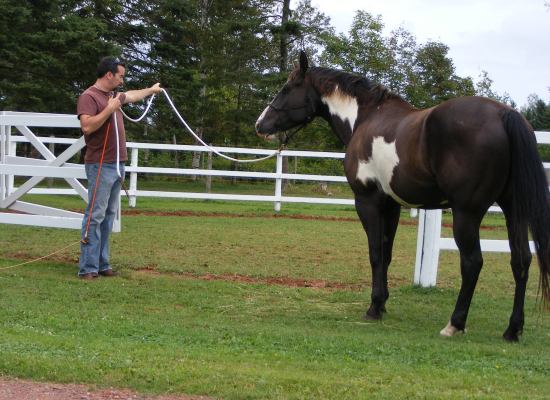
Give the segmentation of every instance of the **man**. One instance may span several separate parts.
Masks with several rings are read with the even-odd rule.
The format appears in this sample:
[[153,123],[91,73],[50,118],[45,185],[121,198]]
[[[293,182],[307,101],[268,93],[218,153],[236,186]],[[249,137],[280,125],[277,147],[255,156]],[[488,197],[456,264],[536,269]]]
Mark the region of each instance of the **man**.
[[[122,85],[125,73],[125,64],[113,57],[104,57],[97,66],[97,79],[94,85],[85,90],[79,97],[77,105],[77,113],[87,146],[84,160],[88,184],[88,204],[83,218],[81,251],[79,263],[79,278],[91,280],[100,276],[111,277],[116,275],[109,262],[109,237],[117,211],[121,185],[124,178],[124,164],[127,158],[124,123],[120,109],[123,104],[139,101],[162,90],[159,83],[145,89],[128,91],[124,93],[114,93]],[[118,127],[118,156],[116,133]],[[98,173],[101,167],[98,181]]]

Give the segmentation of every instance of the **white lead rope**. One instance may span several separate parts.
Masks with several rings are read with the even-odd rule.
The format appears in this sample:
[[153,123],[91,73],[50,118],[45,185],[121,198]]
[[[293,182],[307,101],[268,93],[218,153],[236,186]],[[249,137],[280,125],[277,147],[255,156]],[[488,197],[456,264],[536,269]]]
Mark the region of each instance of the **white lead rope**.
[[116,110],[113,114],[115,124],[116,140],[116,162],[117,174],[120,179],[122,179],[121,173],[120,170],[120,148],[119,135],[117,119]]
[[[193,137],[201,144],[212,152],[225,159],[236,162],[247,163],[257,162],[269,159],[273,157],[278,154],[281,150],[276,150],[271,154],[267,156],[261,158],[247,159],[237,159],[223,154],[218,151],[214,148],[204,142],[191,128],[186,122],[180,114],[174,104],[172,100],[165,89],[161,89],[174,112],[176,114],[180,121]],[[155,97],[155,94],[153,94],[150,99],[146,108],[143,114],[138,119],[133,119],[129,117],[121,110],[124,117],[133,122],[138,122],[142,120],[148,112]],[[118,129],[115,117],[115,127],[117,130],[117,142],[118,140]],[[118,162],[118,145],[117,147],[117,164]],[[120,177],[120,171],[119,174]]]

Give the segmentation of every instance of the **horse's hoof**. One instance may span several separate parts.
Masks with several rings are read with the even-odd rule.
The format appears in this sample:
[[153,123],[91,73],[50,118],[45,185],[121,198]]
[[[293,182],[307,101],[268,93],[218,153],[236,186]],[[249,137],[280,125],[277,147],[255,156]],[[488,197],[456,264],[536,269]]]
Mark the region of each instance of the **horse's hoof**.
[[454,336],[458,334],[464,334],[466,330],[460,330],[453,326],[450,321],[449,322],[445,328],[440,331],[440,335],[446,337],[450,337]]
[[515,332],[512,331],[508,329],[504,332],[503,337],[503,339],[508,342],[516,343],[519,342],[519,336],[522,334],[522,330]]
[[366,313],[364,316],[364,320],[369,321],[378,321],[382,319],[382,314],[380,313],[376,314],[376,313],[370,310],[366,312]]

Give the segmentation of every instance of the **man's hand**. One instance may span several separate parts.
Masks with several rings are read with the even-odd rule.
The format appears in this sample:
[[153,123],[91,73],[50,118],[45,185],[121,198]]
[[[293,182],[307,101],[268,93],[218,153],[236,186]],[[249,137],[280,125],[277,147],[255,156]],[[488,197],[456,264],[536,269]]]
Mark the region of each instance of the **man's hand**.
[[106,107],[109,111],[109,115],[116,111],[118,111],[121,107],[122,106],[121,102],[119,98],[119,93],[116,93],[114,96],[109,98],[108,103]]
[[153,94],[157,94],[161,92],[162,90],[161,86],[160,88],[160,83],[157,83],[150,87],[150,89]]
[[139,101],[151,95],[160,93],[162,90],[159,83],[157,83],[152,86],[144,89],[138,90],[133,90],[125,92],[126,96],[125,103],[131,103]]
[[114,96],[110,97],[106,106],[99,114],[93,116],[82,114],[80,118],[81,129],[85,135],[89,135],[99,130],[100,128],[111,115],[115,112],[120,110],[122,104],[121,103],[119,96],[120,93],[116,93]]

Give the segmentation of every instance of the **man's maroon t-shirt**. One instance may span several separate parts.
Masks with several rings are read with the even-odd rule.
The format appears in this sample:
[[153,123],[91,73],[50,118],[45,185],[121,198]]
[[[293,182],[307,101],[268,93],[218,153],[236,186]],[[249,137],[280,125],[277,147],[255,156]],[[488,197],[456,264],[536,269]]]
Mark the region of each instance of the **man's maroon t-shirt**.
[[[99,163],[103,149],[106,129],[110,121],[109,136],[106,147],[104,162],[116,162],[116,132],[114,119],[112,115],[97,131],[85,136],[86,150],[85,163]],[[80,95],[77,104],[77,113],[79,120],[82,114],[93,116],[99,114],[107,105],[109,97],[113,96],[114,92],[104,92],[92,85]],[[127,154],[125,132],[122,113],[118,111],[116,112],[119,136],[119,162],[127,161]],[[118,95],[122,104],[124,104],[125,98],[124,92]]]

